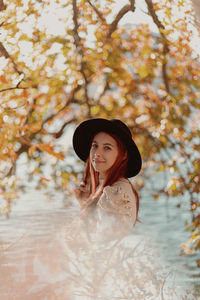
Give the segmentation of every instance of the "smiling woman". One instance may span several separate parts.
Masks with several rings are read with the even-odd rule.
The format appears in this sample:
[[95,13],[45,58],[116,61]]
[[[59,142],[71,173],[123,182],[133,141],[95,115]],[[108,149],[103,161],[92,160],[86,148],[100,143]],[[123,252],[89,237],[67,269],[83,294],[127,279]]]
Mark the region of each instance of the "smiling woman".
[[[139,198],[137,193],[128,179],[138,174],[141,168],[141,157],[138,149],[132,138],[130,130],[124,123],[119,120],[93,119],[81,123],[75,131],[73,139],[73,143],[74,149],[77,154],[82,160],[86,161],[86,165],[83,182],[76,190],[75,192],[81,206],[87,207],[94,203],[101,204],[102,208],[102,200],[105,195],[112,198],[109,191],[115,184],[115,189],[119,188],[122,190],[121,199],[118,199],[120,204],[116,207],[115,199],[110,199],[109,204],[110,208],[104,205],[104,209],[111,210],[111,206],[114,212],[118,211],[119,215],[124,214],[124,218],[131,215],[134,216],[132,225],[135,224],[136,220],[135,216],[137,215],[139,207]],[[118,198],[118,192],[116,192],[116,198]],[[127,185],[129,192],[127,195]]]
[[[76,276],[79,286],[75,285],[70,281],[71,296],[83,287],[90,290],[91,294],[86,299],[110,299],[113,291],[116,297],[121,295],[117,289],[116,285],[111,283],[120,277],[116,272],[122,267],[121,275],[126,272],[118,261],[120,253],[124,253],[123,246],[119,245],[123,239],[130,231],[136,223],[139,207],[139,198],[137,193],[128,178],[135,176],[140,172],[141,166],[141,158],[140,153],[133,139],[129,129],[121,120],[91,119],[80,124],[76,129],[73,136],[73,145],[76,153],[86,164],[83,176],[83,182],[75,189],[75,194],[81,208],[80,216],[75,219],[69,226],[64,228],[61,240],[64,240],[64,248],[69,261],[69,272],[71,272],[70,263],[75,264],[82,276],[81,280]],[[126,294],[126,284],[122,289]],[[94,274],[97,267],[99,274]],[[88,282],[92,283],[89,288]],[[123,278],[120,283],[123,285]],[[115,290],[112,290],[111,284]]]

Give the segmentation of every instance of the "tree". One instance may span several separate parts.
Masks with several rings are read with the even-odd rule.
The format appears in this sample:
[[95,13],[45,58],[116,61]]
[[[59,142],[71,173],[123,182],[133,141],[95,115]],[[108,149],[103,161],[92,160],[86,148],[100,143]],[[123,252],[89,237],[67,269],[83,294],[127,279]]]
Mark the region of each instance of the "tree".
[[[28,1],[13,0],[11,4],[6,0],[0,2],[1,22],[0,61],[1,65],[0,78],[0,125],[1,193],[7,203],[1,211],[9,214],[11,200],[17,197],[17,187],[20,183],[15,176],[17,162],[24,154],[27,164],[32,166],[27,172],[30,177],[38,173],[40,177],[39,184],[44,186],[48,184],[48,178],[43,177],[43,167],[47,164],[53,166],[51,176],[57,185],[66,188],[69,182],[77,178],[77,169],[69,163],[65,164],[62,160],[71,154],[65,149],[61,149],[57,142],[60,138],[64,137],[69,127],[87,118],[96,117],[119,118],[125,121],[130,127],[142,153],[144,174],[137,180],[138,188],[142,188],[149,180],[149,172],[155,174],[162,173],[168,181],[155,189],[153,194],[156,200],[161,194],[167,197],[183,195],[187,193],[192,219],[189,225],[191,232],[190,248],[200,249],[200,215],[199,211],[200,173],[199,145],[200,129],[198,123],[200,106],[199,55],[192,46],[195,22],[192,4],[189,0],[159,1],[146,0],[146,14],[151,17],[157,29],[157,33],[152,32],[147,24],[133,25],[121,25],[120,21],[129,14],[135,17],[136,5],[135,0],[126,1],[114,16],[111,10],[118,1],[71,0],[64,4],[61,0]],[[49,154],[54,158],[50,161],[46,159]]]

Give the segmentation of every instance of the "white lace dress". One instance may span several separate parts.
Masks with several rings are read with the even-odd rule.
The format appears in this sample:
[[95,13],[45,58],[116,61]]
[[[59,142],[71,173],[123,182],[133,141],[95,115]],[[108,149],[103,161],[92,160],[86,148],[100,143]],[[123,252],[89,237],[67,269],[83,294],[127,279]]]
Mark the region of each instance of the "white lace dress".
[[[39,235],[34,225],[33,230],[12,247],[0,253],[0,268],[3,274],[0,278],[0,295],[3,300],[111,300],[117,299],[126,300],[169,300],[194,299],[187,295],[183,297],[175,295],[177,287],[169,286],[169,269],[166,264],[162,265],[159,255],[145,239],[143,235],[137,233],[138,222],[135,227],[136,217],[136,200],[128,179],[121,179],[112,185],[105,187],[101,196],[96,203],[80,213],[76,211],[70,210],[63,214],[61,220],[54,222],[50,215],[45,224],[49,226],[49,230],[45,230],[45,235]],[[37,228],[40,233],[42,223],[39,223]]]
[[69,224],[64,226],[62,232],[60,240],[61,240],[66,257],[65,266],[68,273],[68,277],[66,281],[66,288],[68,292],[68,296],[70,300],[95,300],[99,299],[104,300],[121,299],[142,300],[150,299],[154,300],[159,299],[164,299],[163,294],[163,290],[164,278],[154,271],[155,264],[151,255],[150,251],[138,237],[134,235],[134,225],[136,222],[136,199],[131,187],[130,182],[126,179],[120,179],[111,186],[105,186],[103,193],[95,205],[91,205],[88,209],[84,211]]

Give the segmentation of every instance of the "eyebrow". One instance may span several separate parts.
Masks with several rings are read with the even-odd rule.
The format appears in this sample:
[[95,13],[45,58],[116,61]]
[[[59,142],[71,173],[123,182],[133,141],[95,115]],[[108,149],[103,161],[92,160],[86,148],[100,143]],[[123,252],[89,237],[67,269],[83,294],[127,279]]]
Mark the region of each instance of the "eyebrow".
[[[105,143],[103,144],[104,146],[106,145],[113,146],[111,147],[115,146],[109,143]],[[92,143],[94,143],[98,144],[98,142],[94,140]]]

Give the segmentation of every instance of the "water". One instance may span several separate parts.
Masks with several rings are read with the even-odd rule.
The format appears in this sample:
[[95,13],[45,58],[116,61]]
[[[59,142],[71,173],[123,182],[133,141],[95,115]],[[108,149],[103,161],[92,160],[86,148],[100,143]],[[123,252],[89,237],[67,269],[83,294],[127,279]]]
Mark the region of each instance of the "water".
[[[52,295],[55,288],[63,288],[66,275],[64,271],[58,271],[59,266],[63,264],[63,257],[59,248],[54,242],[54,238],[60,227],[78,207],[70,204],[72,200],[66,199],[63,200],[63,193],[52,191],[52,199],[40,191],[30,190],[21,196],[12,207],[12,213],[8,219],[2,216],[0,219],[0,294],[2,300],[49,299],[61,300],[61,298]],[[166,264],[170,263],[175,271],[174,284],[192,291],[195,296],[193,299],[200,299],[200,269],[196,267],[196,263],[197,255],[187,256],[180,256],[180,244],[187,240],[189,234],[184,228],[184,222],[189,217],[185,207],[180,209],[176,208],[176,202],[169,203],[162,199],[156,203],[153,199],[144,194],[141,201],[141,205],[140,218],[142,222],[137,224],[134,230],[135,234],[142,239],[148,238],[152,246],[162,257]],[[48,266],[44,263],[47,257],[52,257],[51,267],[46,267]],[[166,299],[182,299],[178,297]]]

